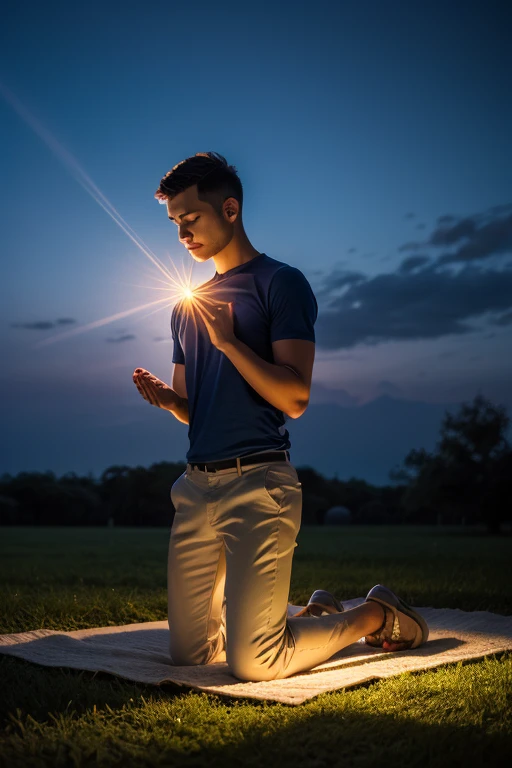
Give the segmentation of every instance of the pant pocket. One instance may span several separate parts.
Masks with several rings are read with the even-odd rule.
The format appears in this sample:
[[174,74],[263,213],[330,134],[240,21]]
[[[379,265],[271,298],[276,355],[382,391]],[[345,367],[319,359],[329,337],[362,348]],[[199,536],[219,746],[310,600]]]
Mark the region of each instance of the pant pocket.
[[263,475],[263,487],[267,495],[275,506],[276,510],[280,509],[288,492],[301,492],[302,485],[298,479],[297,473],[294,467],[285,463],[284,465],[280,465],[271,464],[265,467]]

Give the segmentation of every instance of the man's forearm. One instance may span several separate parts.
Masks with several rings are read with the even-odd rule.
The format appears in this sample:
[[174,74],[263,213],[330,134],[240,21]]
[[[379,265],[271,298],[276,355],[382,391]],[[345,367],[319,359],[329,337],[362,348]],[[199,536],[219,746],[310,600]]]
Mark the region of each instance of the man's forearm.
[[293,418],[297,418],[304,412],[309,400],[309,393],[306,386],[300,377],[290,368],[267,362],[260,357],[249,347],[237,339],[222,348],[223,353],[227,356],[243,377],[258,394],[275,407]]
[[179,421],[188,425],[189,423],[189,419],[188,398],[182,398],[174,391],[175,397],[175,403],[167,408]]

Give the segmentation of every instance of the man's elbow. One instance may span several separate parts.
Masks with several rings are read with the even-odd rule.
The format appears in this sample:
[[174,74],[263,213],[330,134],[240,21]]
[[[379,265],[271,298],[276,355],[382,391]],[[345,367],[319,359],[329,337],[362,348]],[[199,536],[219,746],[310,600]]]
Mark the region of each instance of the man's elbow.
[[309,398],[305,400],[296,401],[293,405],[289,410],[287,415],[291,418],[296,419],[303,415],[307,408],[309,403]]

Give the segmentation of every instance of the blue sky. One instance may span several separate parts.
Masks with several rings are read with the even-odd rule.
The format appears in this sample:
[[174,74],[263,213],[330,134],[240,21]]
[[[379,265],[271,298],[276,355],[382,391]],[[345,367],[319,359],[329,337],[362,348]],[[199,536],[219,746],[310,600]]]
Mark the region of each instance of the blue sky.
[[[309,279],[320,303],[312,409],[316,403],[358,409],[385,394],[402,401],[440,406],[470,399],[479,391],[494,401],[512,407],[512,192],[511,11],[504,2],[362,3],[259,2],[227,7],[201,2],[179,8],[167,3],[27,3],[7,9],[0,33],[0,190],[2,271],[0,396],[8,439],[0,470],[102,471],[106,463],[181,460],[187,448],[186,427],[142,400],[130,378],[135,367],[142,366],[169,382],[171,374],[170,308],[137,312],[116,321],[42,345],[38,342],[164,297],[158,271],[79,184],[66,157],[72,156],[126,221],[161,259],[190,267],[190,258],[153,194],[161,177],[176,163],[198,151],[216,150],[237,168],[244,187],[244,226],[254,247],[300,268]],[[166,449],[137,444],[141,424],[157,424],[170,426]],[[214,264],[194,265],[194,280],[201,283],[214,273]],[[96,452],[94,446],[107,429],[113,442],[108,454]],[[316,457],[304,449],[294,462],[315,465]],[[33,129],[44,130],[55,151]],[[94,428],[89,442],[80,438]],[[368,465],[368,478],[379,474]]]

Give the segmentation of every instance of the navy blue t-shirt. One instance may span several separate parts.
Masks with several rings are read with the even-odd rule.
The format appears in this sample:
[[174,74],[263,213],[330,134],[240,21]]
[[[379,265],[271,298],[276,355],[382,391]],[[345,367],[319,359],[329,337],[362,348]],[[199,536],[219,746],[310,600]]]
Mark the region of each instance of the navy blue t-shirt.
[[[215,461],[270,450],[285,450],[291,447],[284,414],[259,395],[247,382],[225,354],[213,345],[203,321],[187,307],[188,301],[180,301],[174,307],[171,318],[171,330],[174,344],[172,362],[185,365],[185,376],[188,399],[190,448],[186,455],[188,463]],[[272,342],[284,339],[301,339],[315,342],[314,326],[318,312],[318,305],[310,284],[299,269],[261,253],[249,261],[214,277],[200,286],[200,291],[209,299],[233,303],[234,335],[264,360],[273,363]]]

